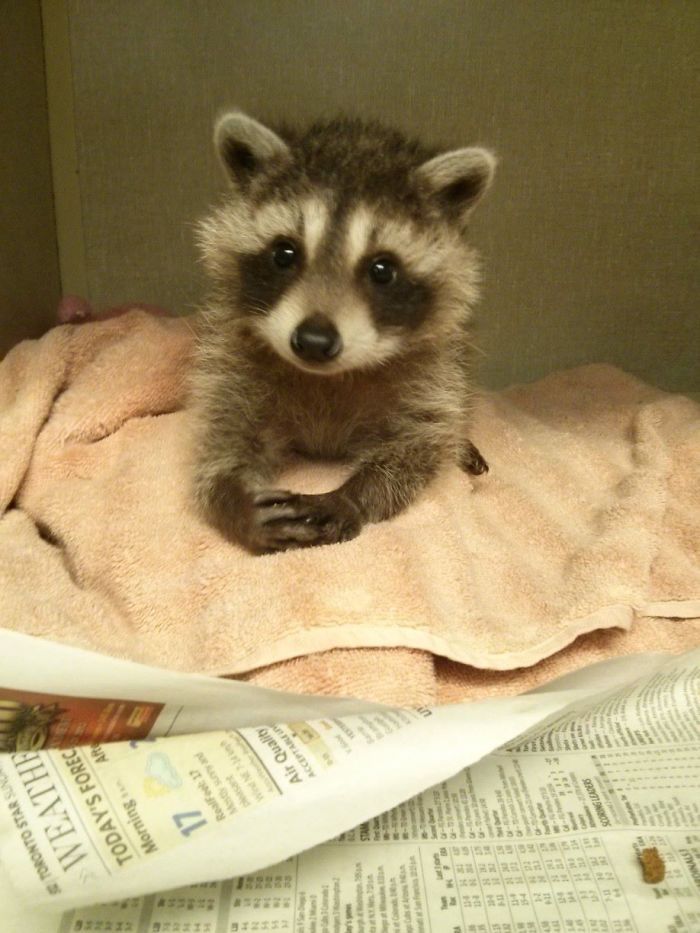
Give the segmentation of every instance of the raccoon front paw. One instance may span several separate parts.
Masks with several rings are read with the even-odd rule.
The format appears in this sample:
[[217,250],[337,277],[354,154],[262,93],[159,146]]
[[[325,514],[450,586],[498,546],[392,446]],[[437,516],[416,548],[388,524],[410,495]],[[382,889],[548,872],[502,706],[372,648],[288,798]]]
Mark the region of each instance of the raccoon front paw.
[[347,541],[357,536],[362,528],[362,521],[358,510],[350,500],[336,493],[310,495],[293,493],[281,490],[268,490],[257,494],[253,500],[253,517],[250,547],[259,553],[268,553],[303,547],[310,547]]

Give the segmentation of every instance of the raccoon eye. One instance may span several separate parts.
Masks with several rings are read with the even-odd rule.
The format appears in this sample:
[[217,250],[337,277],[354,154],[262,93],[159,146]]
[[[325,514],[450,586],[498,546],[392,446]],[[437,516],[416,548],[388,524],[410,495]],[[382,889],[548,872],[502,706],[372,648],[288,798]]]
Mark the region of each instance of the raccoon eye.
[[280,268],[285,269],[289,268],[297,263],[299,256],[299,251],[297,246],[292,242],[288,240],[280,240],[275,243],[272,252],[272,257],[274,264]]
[[393,283],[397,275],[397,268],[395,263],[388,257],[378,257],[374,259],[369,267],[368,273],[371,280],[378,285],[387,285]]

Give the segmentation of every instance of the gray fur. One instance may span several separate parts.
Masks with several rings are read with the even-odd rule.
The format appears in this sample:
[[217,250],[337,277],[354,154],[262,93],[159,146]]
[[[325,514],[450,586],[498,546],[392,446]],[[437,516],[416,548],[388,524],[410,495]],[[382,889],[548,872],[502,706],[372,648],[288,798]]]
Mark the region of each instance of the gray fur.
[[[448,459],[474,474],[486,471],[486,463],[466,437],[472,396],[470,318],[477,291],[478,263],[465,238],[465,219],[492,179],[494,157],[479,148],[441,154],[378,124],[345,119],[315,124],[304,133],[282,128],[273,131],[237,112],[217,122],[215,142],[233,184],[231,196],[199,226],[199,241],[214,286],[200,317],[191,403],[195,433],[194,494],[200,511],[221,533],[257,553],[343,541],[356,536],[364,523],[386,520],[407,506]],[[275,489],[275,481],[292,451],[316,457],[350,459],[355,471],[340,488],[324,495],[298,495]],[[308,320],[324,321],[342,337],[342,351],[329,362],[301,358],[291,339],[295,329]],[[394,278],[376,281],[388,267]]]

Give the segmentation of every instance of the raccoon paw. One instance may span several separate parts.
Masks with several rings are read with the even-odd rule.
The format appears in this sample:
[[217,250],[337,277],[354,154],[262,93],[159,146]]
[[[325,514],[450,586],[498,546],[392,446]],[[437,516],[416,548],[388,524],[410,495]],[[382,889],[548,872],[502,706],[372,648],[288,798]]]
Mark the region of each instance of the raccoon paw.
[[336,543],[350,540],[359,534],[362,524],[358,510],[350,500],[333,492],[313,495],[299,494],[281,490],[268,490],[257,494],[253,499],[254,513],[251,548],[264,553]]
[[472,475],[480,475],[488,472],[489,468],[488,464],[479,451],[471,442],[468,442],[460,454],[459,461],[459,465],[462,470]]

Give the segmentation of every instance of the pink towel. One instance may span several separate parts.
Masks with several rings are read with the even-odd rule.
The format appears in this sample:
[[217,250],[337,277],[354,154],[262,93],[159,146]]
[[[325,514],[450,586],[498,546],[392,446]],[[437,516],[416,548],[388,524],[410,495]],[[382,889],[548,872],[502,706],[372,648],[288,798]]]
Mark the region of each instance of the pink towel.
[[[673,625],[675,650],[698,645],[700,608],[700,406],[686,398],[661,392],[608,365],[585,366],[484,397],[471,435],[490,463],[491,473],[475,480],[449,465],[412,507],[394,520],[365,528],[357,540],[333,546],[255,558],[219,537],[192,512],[190,492],[188,414],[184,408],[193,331],[189,320],[157,318],[135,311],[106,322],[56,328],[40,340],[18,345],[0,365],[0,582],[7,626],[101,651],[180,669],[249,677],[287,689],[352,693],[405,700],[431,689],[436,698],[453,699],[497,691],[492,672],[531,668],[520,676],[495,677],[509,690],[525,689],[556,664],[574,666],[588,660],[585,633],[614,628],[607,643],[613,653],[658,647],[658,633]],[[334,466],[302,463],[282,483],[308,492],[332,487],[343,472]],[[537,664],[559,651],[557,663]],[[682,617],[685,622],[649,621]]]

